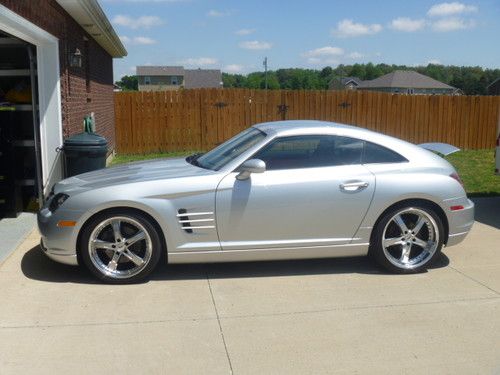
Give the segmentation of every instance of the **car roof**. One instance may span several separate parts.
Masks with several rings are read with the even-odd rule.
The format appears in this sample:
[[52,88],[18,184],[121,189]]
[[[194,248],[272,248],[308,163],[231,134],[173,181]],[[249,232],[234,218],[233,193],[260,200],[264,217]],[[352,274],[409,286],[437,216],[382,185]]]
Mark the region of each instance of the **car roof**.
[[399,139],[395,138],[363,128],[349,125],[326,121],[308,120],[288,120],[286,121],[281,121],[267,122],[254,125],[254,127],[264,132],[273,136],[289,136],[313,134],[324,134],[348,136],[364,139],[383,144],[392,141],[408,143]]
[[254,125],[258,129],[266,133],[274,133],[279,134],[287,131],[294,130],[299,130],[303,129],[306,132],[310,131],[313,128],[336,129],[361,129],[356,127],[348,125],[333,122],[313,120],[287,120],[285,121],[280,121],[266,122]]

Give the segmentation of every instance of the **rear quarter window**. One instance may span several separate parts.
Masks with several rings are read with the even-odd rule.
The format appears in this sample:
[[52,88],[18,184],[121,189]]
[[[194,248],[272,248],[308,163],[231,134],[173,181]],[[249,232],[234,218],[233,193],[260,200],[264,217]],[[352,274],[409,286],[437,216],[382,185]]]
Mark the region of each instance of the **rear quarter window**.
[[382,146],[369,142],[365,142],[363,157],[363,164],[384,163],[395,163],[408,162],[408,160],[396,152]]

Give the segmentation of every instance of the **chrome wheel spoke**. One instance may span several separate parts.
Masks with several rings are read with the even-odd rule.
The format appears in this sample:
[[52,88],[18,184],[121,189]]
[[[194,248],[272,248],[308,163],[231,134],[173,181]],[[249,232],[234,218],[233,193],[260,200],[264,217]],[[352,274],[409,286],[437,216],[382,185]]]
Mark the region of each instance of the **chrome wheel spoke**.
[[405,264],[409,263],[410,258],[411,246],[412,245],[402,246],[402,253],[400,258],[399,261]]
[[118,264],[118,262],[121,256],[121,254],[117,252],[115,252],[115,253],[110,261],[107,266],[110,271],[116,271]]
[[399,227],[402,233],[404,233],[408,232],[408,229],[401,215],[396,215],[393,220]]
[[125,240],[127,246],[130,246],[139,241],[146,239],[146,234],[142,231],[141,231],[137,233],[132,237],[130,238]]
[[144,264],[144,260],[140,257],[131,251],[127,249],[125,251],[124,249],[123,255],[129,259],[131,261],[137,266],[141,266]]
[[111,223],[111,225],[113,229],[115,240],[116,241],[121,241],[122,237],[121,231],[120,226],[121,228],[121,221],[119,220],[113,220]]
[[99,249],[114,250],[114,243],[105,241],[98,239],[96,239],[92,241],[91,244],[94,249]]
[[429,248],[429,244],[433,244],[432,241],[427,242],[419,238],[415,238],[413,243],[418,246],[421,247],[425,250],[426,250],[428,246]]
[[421,216],[420,216],[415,226],[412,230],[412,231],[415,235],[416,236],[420,231],[425,223],[425,219]]
[[400,237],[393,237],[395,238],[390,238],[384,239],[384,247],[386,247],[386,248],[390,246],[403,244],[403,242]]

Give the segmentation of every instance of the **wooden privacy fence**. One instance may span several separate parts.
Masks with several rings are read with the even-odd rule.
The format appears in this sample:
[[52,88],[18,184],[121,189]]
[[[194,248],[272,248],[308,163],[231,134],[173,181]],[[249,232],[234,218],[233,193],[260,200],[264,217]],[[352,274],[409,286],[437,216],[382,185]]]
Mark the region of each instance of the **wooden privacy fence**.
[[332,121],[359,126],[401,138],[415,143],[432,142],[445,142],[466,149],[494,148],[497,125],[500,120],[500,96],[443,96],[403,95],[364,91],[331,91],[223,89],[196,89],[189,90],[154,92],[127,92],[115,93],[115,116],[117,151],[121,153],[143,153],[163,151],[206,150],[211,148],[253,124],[268,121],[299,119],[312,119]]

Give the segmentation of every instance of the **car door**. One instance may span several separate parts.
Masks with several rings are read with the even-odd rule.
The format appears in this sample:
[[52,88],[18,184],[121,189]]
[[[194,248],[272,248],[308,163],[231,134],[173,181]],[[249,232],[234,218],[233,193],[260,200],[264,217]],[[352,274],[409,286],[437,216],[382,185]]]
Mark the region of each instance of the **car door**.
[[216,216],[219,239],[223,250],[281,248],[327,246],[347,244],[351,241],[369,207],[375,188],[375,180],[373,174],[361,164],[363,141],[351,138],[326,135],[310,135],[278,138],[265,146],[252,157],[266,162],[266,171],[262,173],[254,173],[247,180],[238,180],[236,171],[225,176],[218,186],[216,196]]

